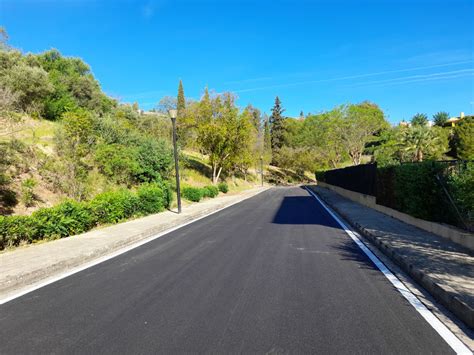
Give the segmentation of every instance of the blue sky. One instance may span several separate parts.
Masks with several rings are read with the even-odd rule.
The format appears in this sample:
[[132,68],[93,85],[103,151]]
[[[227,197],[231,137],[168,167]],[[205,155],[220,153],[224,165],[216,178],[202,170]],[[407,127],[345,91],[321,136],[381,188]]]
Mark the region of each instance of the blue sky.
[[474,0],[405,0],[247,1],[85,0],[0,0],[0,25],[5,26],[10,36],[10,44],[27,52],[38,52],[57,47],[64,55],[81,57],[90,65],[105,92],[126,102],[138,101],[144,109],[152,108],[163,95],[175,95],[179,78],[183,80],[186,96],[198,99],[206,85],[217,92],[232,91],[238,95],[240,107],[250,103],[268,113],[276,95],[280,96],[288,116],[297,116],[300,111],[315,113],[343,103],[371,100],[380,105],[392,122],[408,119],[418,111],[431,115],[442,109],[456,116],[460,111],[471,112],[474,104],[473,27]]

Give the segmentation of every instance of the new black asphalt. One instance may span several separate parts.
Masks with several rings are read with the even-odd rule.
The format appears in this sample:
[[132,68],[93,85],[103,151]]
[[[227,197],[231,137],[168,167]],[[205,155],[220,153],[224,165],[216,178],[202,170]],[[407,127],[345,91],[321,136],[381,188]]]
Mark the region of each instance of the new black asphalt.
[[0,307],[0,354],[48,353],[180,353],[184,352],[217,353],[396,353],[452,353],[451,349],[406,300],[401,296],[315,199],[301,187],[271,189],[252,198],[175,231],[126,253],[6,303]]

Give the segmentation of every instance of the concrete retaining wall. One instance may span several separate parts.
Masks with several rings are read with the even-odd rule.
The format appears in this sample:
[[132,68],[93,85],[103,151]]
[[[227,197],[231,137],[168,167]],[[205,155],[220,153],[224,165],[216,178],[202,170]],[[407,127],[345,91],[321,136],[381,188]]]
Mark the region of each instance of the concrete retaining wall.
[[377,204],[375,197],[344,189],[340,187],[332,185],[322,182],[318,182],[318,185],[329,189],[353,201],[374,209],[380,212],[419,228],[432,233],[448,239],[469,249],[474,252],[474,235],[451,226],[419,219],[396,210]]

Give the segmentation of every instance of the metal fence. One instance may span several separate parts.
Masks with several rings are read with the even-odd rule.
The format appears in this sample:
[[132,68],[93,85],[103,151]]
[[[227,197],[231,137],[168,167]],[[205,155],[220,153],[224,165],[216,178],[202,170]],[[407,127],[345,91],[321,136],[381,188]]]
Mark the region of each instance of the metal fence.
[[364,165],[360,165],[339,169],[332,170],[324,172],[324,181],[329,184],[341,187],[345,189],[369,195],[376,196],[376,176],[377,168],[376,164],[368,164]]

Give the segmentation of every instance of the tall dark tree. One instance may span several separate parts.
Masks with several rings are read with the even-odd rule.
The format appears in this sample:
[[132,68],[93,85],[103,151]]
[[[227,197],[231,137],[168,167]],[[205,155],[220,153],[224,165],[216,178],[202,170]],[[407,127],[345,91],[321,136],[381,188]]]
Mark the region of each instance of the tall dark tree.
[[185,99],[183,85],[181,80],[180,79],[179,84],[177,100],[177,104],[178,116],[181,116],[185,109]]
[[277,96],[273,107],[271,111],[272,111],[271,115],[269,119],[270,126],[271,144],[272,152],[274,157],[276,156],[276,152],[283,146],[284,142],[284,118],[282,114],[284,110],[281,105],[281,102],[278,96]]

